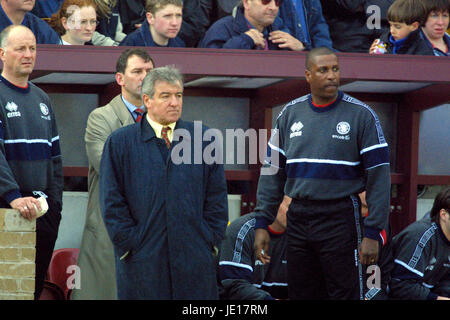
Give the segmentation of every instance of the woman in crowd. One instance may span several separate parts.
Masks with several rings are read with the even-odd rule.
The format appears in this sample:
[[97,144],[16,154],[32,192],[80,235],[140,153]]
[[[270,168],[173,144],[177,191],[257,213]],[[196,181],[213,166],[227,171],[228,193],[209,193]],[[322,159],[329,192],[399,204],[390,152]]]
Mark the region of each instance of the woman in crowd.
[[426,20],[421,29],[421,35],[429,47],[432,48],[435,56],[450,56],[449,47],[450,49],[450,36],[446,34],[446,31],[449,27],[449,23],[450,1],[446,0],[422,0],[426,13]]
[[65,0],[60,9],[60,10],[51,16],[49,23],[52,27],[61,37],[61,44],[66,45],[83,45],[91,41],[92,38],[98,23],[97,18],[95,1],[91,0]]

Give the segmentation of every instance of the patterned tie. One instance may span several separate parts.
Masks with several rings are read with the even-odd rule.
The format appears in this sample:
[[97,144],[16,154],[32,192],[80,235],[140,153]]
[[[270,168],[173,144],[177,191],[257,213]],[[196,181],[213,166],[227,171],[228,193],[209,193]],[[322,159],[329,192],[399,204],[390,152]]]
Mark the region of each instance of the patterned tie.
[[137,114],[136,122],[140,122],[142,118],[143,112],[143,110],[139,108],[137,108],[133,111]]
[[170,127],[166,126],[167,127],[163,127],[161,131],[161,135],[162,137],[165,141],[167,148],[169,149],[171,145],[170,141],[168,137],[168,133],[170,129]]

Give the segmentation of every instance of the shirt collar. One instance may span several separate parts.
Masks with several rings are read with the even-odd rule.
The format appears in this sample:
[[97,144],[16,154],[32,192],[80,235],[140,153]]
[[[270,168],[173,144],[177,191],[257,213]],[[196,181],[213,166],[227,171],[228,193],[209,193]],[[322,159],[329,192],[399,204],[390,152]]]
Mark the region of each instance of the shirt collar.
[[136,120],[137,115],[133,112],[138,108],[141,108],[144,112],[145,110],[144,105],[142,105],[138,107],[134,105],[128,101],[121,95],[122,101],[123,101],[125,105]]
[[174,127],[175,129],[176,122],[171,123],[167,125],[163,125],[150,119],[149,115],[147,113],[146,118],[148,122],[155,132],[156,136],[156,137],[161,138],[161,131],[163,127],[168,126],[171,130],[169,134],[171,136],[173,135]]

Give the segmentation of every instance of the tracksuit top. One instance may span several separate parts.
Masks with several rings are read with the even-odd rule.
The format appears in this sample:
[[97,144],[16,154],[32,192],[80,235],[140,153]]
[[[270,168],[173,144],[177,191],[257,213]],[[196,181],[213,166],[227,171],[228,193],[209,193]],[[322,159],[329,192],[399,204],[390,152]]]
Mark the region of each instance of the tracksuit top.
[[393,248],[394,268],[390,284],[391,296],[397,299],[417,300],[436,299],[438,295],[450,297],[450,242],[445,236],[440,226],[431,220],[429,216],[425,216],[424,218],[411,224],[392,239]]
[[364,237],[380,240],[380,230],[388,228],[388,217],[390,209],[390,176],[389,149],[378,117],[368,105],[340,91],[335,102],[325,107],[317,107],[312,104],[311,94],[296,99],[286,105],[278,116],[268,147],[267,157],[261,171],[257,194],[257,205],[255,209],[258,215],[256,228],[263,228],[273,222],[282,198],[285,194],[294,199],[301,200],[331,200],[345,198],[367,190],[366,197],[370,214],[364,221]]
[[286,256],[287,240],[287,236],[286,232],[279,234],[270,233],[270,252],[271,260],[269,264],[263,265],[259,260],[255,259],[253,246],[255,235],[254,227],[256,222],[255,213],[250,213],[240,217],[234,221],[228,226],[225,239],[222,242],[219,254],[219,278],[225,292],[221,298],[223,299],[238,300],[287,299],[288,295],[287,278],[287,260]]
[[29,81],[27,88],[17,87],[4,78],[0,76],[0,197],[8,203],[17,198],[24,196],[22,193],[28,194],[34,191],[41,191],[61,206],[63,184],[61,155],[57,128],[55,118],[49,97],[39,88]]

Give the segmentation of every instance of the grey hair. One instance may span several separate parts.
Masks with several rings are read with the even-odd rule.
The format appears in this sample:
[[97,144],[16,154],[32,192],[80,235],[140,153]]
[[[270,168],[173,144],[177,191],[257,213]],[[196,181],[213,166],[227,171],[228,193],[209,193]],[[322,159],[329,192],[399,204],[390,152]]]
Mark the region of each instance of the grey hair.
[[179,70],[173,66],[163,66],[165,67],[160,67],[152,69],[146,76],[143,81],[142,88],[142,95],[145,94],[152,98],[153,98],[155,91],[155,85],[158,81],[180,86],[183,87],[183,77]]

